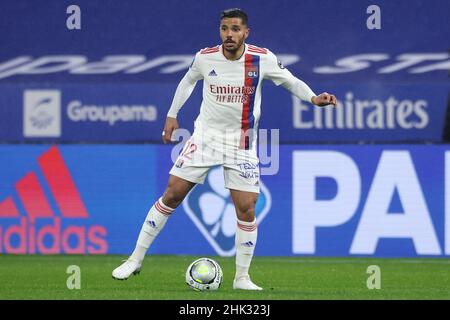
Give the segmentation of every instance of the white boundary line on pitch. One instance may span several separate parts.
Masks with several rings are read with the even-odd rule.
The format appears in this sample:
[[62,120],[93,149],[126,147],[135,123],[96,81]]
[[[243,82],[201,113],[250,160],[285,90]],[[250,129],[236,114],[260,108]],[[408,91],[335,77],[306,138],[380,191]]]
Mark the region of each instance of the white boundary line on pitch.
[[[450,260],[428,260],[431,259],[437,259],[435,258],[412,259],[408,258],[366,258],[348,257],[348,260],[344,260],[345,258],[330,258],[324,257],[322,261],[322,259],[302,257],[285,257],[288,258],[298,258],[295,260],[287,259],[276,257],[258,257],[262,260],[265,259],[269,259],[275,262],[285,262],[302,264],[303,263],[335,264],[365,264],[373,262],[390,264],[388,263],[396,264],[400,263],[409,264],[446,264],[450,265]],[[333,261],[325,261],[328,259],[333,259]]]

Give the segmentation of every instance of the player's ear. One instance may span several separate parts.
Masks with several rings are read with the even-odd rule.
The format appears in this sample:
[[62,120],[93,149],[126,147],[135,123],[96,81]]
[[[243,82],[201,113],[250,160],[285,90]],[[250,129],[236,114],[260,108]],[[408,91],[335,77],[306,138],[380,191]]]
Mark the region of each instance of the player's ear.
[[244,39],[247,39],[249,35],[250,31],[250,27],[249,29],[247,26],[244,34]]

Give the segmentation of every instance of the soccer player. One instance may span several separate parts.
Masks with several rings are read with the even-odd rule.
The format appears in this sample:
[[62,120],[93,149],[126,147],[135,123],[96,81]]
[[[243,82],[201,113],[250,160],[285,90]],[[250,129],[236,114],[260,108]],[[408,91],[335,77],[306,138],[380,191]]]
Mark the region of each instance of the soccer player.
[[249,278],[249,270],[257,239],[257,223],[255,217],[255,206],[259,192],[259,162],[256,151],[257,131],[261,110],[261,80],[270,79],[277,85],[281,85],[299,98],[317,106],[336,105],[336,99],[334,95],[323,93],[317,96],[305,83],[294,76],[282,65],[270,50],[245,43],[250,31],[247,23],[248,17],[244,11],[236,8],[223,11],[220,20],[220,29],[221,45],[201,50],[197,53],[188,71],[177,87],[172,104],[168,112],[162,138],[165,143],[170,143],[173,131],[178,128],[177,114],[192,92],[198,80],[203,80],[203,99],[195,125],[194,133],[187,142],[171,170],[166,190],[150,209],[138,237],[135,249],[129,258],[112,272],[113,278],[122,280],[140,272],[142,262],[149,247],[166,223],[172,213],[196,184],[203,183],[209,170],[214,166],[220,165],[224,168],[225,187],[229,189],[237,217],[237,223],[235,239],[236,249],[236,271],[233,285],[233,289],[254,290],[263,290]]

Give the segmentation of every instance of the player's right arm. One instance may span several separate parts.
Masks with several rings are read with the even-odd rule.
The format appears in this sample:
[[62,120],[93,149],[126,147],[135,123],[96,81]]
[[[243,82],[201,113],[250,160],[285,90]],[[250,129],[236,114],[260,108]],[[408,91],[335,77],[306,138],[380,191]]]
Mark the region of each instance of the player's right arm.
[[171,137],[174,130],[178,129],[178,125],[177,116],[179,111],[184,104],[192,93],[196,85],[197,81],[203,79],[203,75],[199,66],[199,53],[197,53],[188,71],[178,85],[170,108],[168,112],[163,132],[162,137],[164,143],[171,142]]

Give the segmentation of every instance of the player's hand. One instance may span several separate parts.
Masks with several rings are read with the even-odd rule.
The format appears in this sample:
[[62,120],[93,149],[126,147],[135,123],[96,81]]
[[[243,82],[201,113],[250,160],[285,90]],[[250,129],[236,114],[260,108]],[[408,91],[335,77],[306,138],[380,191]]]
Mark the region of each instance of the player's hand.
[[321,106],[331,105],[336,106],[337,100],[335,96],[331,94],[325,92],[317,96],[313,97],[311,100],[311,101],[314,105]]
[[171,138],[173,131],[179,128],[178,122],[176,118],[167,117],[166,120],[164,129],[162,133],[162,137],[164,144],[169,143],[171,142]]

